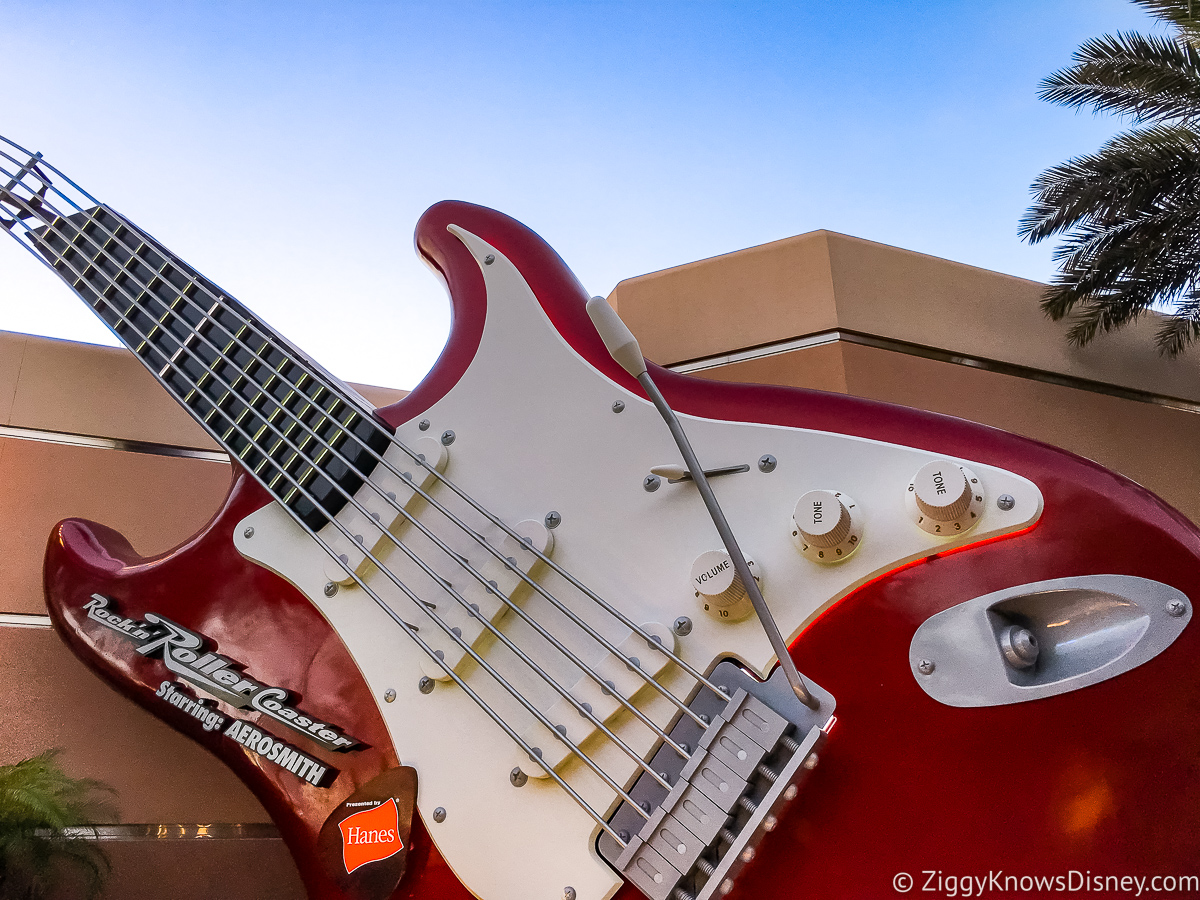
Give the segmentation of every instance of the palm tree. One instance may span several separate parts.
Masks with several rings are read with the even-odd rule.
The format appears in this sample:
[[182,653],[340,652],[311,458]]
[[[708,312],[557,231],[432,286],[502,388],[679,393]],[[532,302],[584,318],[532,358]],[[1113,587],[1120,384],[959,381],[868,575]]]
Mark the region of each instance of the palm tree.
[[1168,313],[1156,336],[1160,352],[1173,357],[1200,336],[1200,0],[1177,0],[1133,0],[1169,27],[1165,35],[1130,33],[1090,39],[1075,52],[1072,65],[1044,79],[1038,96],[1057,104],[1126,116],[1132,127],[1111,139],[1095,153],[1078,157],[1043,172],[1032,187],[1035,201],[1020,223],[1020,235],[1032,244],[1061,232],[1066,238],[1054,255],[1060,269],[1041,301],[1044,311],[1056,321],[1074,313],[1068,339],[1081,346],[1098,335],[1134,321],[1153,307]]
[[63,773],[56,760],[57,751],[52,750],[10,766],[0,766],[0,896],[8,900],[39,900],[63,896],[68,890],[89,899],[99,896],[110,869],[109,861],[96,842],[80,836],[78,826],[115,820],[114,810],[104,793],[113,793],[110,787],[91,779],[74,779]]

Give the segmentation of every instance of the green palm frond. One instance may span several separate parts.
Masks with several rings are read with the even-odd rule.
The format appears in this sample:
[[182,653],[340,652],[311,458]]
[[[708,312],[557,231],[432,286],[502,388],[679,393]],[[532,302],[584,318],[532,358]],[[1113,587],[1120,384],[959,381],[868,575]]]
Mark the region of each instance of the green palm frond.
[[1167,35],[1120,34],[1088,40],[1075,54],[1072,66],[1048,77],[1039,96],[1062,105],[1130,116],[1138,127],[1115,136],[1096,152],[1071,159],[1042,173],[1032,186],[1033,203],[1019,223],[1019,235],[1032,244],[1058,234],[1064,239],[1053,255],[1059,271],[1042,298],[1043,310],[1053,319],[1072,318],[1068,339],[1082,346],[1100,334],[1133,323],[1150,310],[1166,311],[1169,315],[1156,340],[1160,352],[1173,357],[1200,337],[1200,124],[1200,0],[1134,0],[1172,28]]
[[111,866],[106,855],[97,843],[65,832],[67,828],[116,821],[111,788],[93,779],[75,779],[65,774],[57,763],[58,751],[48,751],[10,766],[0,766],[0,896],[17,900],[42,900],[56,896],[64,883],[78,884],[89,898],[99,896]]

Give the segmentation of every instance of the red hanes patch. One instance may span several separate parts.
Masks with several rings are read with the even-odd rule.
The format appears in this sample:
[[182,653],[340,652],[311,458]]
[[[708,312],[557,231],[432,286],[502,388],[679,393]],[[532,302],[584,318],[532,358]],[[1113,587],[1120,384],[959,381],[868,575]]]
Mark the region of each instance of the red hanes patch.
[[363,865],[388,858],[404,849],[404,844],[399,835],[398,809],[394,799],[389,799],[386,803],[350,816],[339,823],[342,840],[344,866],[348,874]]

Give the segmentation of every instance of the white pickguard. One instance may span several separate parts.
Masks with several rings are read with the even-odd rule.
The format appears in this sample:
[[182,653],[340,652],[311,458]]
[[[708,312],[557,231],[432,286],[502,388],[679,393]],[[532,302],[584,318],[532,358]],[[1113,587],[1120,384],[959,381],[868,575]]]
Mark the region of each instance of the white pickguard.
[[[732,625],[704,614],[689,584],[689,567],[697,555],[721,544],[693,484],[666,484],[651,494],[641,484],[652,466],[681,462],[665,425],[651,404],[616,385],[580,357],[556,332],[516,267],[497,250],[470,233],[455,231],[479,263],[488,291],[487,319],[478,352],[456,387],[421,416],[433,424],[426,433],[412,420],[396,432],[409,447],[421,437],[455,431],[445,475],[509,524],[560,512],[552,559],[638,623],[672,623],[679,615],[692,618],[694,630],[675,644],[682,658],[701,671],[730,655],[765,676],[775,661],[765,634],[754,617]],[[359,588],[342,587],[332,599],[325,596],[327,555],[274,503],[247,517],[234,532],[240,553],[282,575],[310,598],[340,634],[375,695],[400,759],[419,771],[418,809],[441,854],[467,888],[486,900],[559,900],[570,885],[580,900],[604,900],[622,881],[594,850],[598,827],[554,781],[534,778],[518,789],[509,782],[512,767],[534,768],[509,738],[452,682],[420,694],[421,651]],[[698,455],[705,467],[750,464],[750,472],[714,478],[712,486],[737,536],[762,573],[764,593],[785,636],[791,638],[837,598],[901,562],[1031,525],[1041,514],[1042,496],[1032,483],[1011,473],[963,459],[982,480],[987,499],[979,525],[958,539],[940,539],[919,530],[905,510],[905,489],[916,470],[936,457],[928,452],[835,434],[681,416]],[[802,557],[792,542],[790,515],[798,497],[812,489],[840,490],[855,498],[864,517],[863,543],[853,557],[825,567]],[[629,633],[552,572],[539,581],[617,644]],[[471,668],[467,682],[522,732],[534,722],[480,670]],[[598,811],[610,811],[616,797],[597,777],[572,761],[560,772]],[[406,620],[432,635],[437,627],[376,570],[367,581]],[[632,779],[636,769],[610,742],[595,739],[584,748],[622,784]],[[441,604],[447,596],[395,552],[387,567],[424,597]],[[579,670],[546,652],[539,661],[568,688],[579,678]],[[560,638],[587,661],[603,655],[578,632],[564,627]],[[519,685],[545,711],[558,696],[530,676]],[[549,628],[563,617],[535,595],[522,606]],[[619,732],[641,754],[650,751],[654,736],[640,725]],[[662,698],[639,705],[661,725],[670,721],[672,708]],[[503,629],[515,641],[538,645],[537,637],[510,616]],[[488,658],[509,673],[519,667],[511,654],[494,647]],[[776,470],[763,474],[755,463],[768,452],[779,460]],[[692,682],[671,666],[668,677],[682,694]],[[460,512],[466,506],[439,487],[434,496]],[[1012,511],[998,510],[994,499],[1004,492],[1016,498]],[[401,536],[416,549],[428,544],[405,532]],[[440,824],[431,815],[437,806],[447,811]],[[431,511],[421,517],[432,525],[442,517]]]

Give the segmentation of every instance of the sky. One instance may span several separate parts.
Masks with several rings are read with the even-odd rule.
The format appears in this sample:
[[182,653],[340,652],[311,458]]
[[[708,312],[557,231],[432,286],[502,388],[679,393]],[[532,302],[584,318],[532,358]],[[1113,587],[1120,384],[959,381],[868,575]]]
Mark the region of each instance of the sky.
[[[432,365],[446,339],[450,311],[443,287],[412,250],[413,229],[423,209],[444,198],[482,203],[521,220],[551,243],[591,293],[606,295],[622,279],[818,229],[827,229],[1043,282],[1053,276],[1052,242],[1030,247],[1016,238],[1033,179],[1045,168],[1101,145],[1122,123],[1037,100],[1038,81],[1066,64],[1083,39],[1122,30],[1151,30],[1151,20],[1126,0],[683,2],[421,2],[196,0],[0,0],[0,39],[8,75],[0,106],[0,134],[34,151],[155,236],[344,380],[411,389]],[[0,240],[0,329],[112,345],[116,340],[73,293],[12,240]]]

